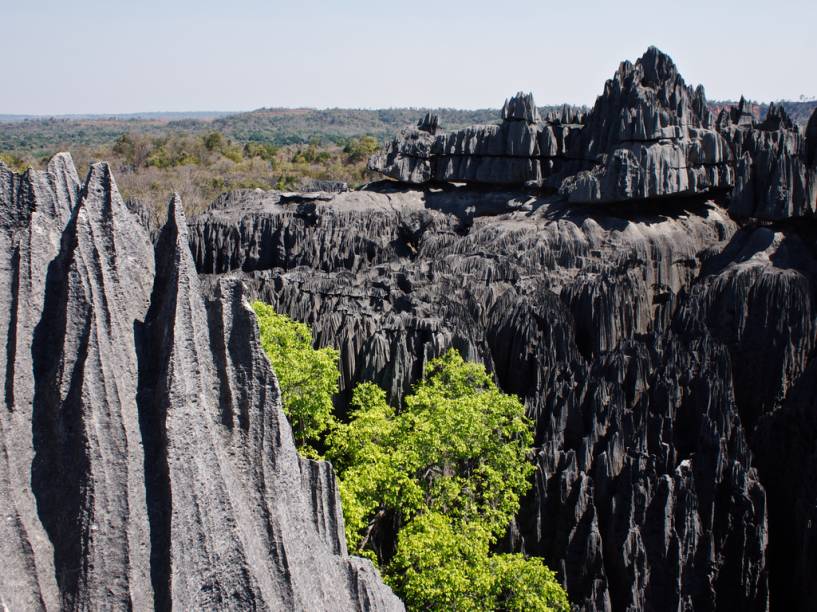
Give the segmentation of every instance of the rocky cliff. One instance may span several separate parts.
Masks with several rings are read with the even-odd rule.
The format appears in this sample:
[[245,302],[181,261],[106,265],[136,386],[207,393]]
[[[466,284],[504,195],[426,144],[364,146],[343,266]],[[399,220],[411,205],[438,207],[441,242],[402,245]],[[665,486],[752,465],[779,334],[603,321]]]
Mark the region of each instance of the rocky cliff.
[[[442,182],[535,187],[548,192],[557,192],[572,203],[614,203],[728,193],[730,211],[737,217],[771,220],[812,215],[817,211],[817,175],[814,170],[813,147],[780,107],[772,105],[763,122],[757,122],[742,99],[739,106],[714,117],[708,108],[703,87],[688,87],[670,57],[653,47],[634,63],[623,61],[586,117],[566,109],[560,114],[540,118],[531,95],[518,94],[504,103],[501,125],[473,126],[451,133],[442,132],[436,117],[428,117],[415,128],[406,128],[369,160],[369,167],[401,182],[417,185]],[[812,142],[816,137],[813,121],[809,126]]]
[[[277,194],[245,194],[241,208],[216,209],[191,224],[191,246],[201,272],[235,272],[257,296],[313,327],[317,341],[341,349],[343,389],[364,378],[382,384],[396,403],[418,376],[425,362],[451,346],[489,366],[505,390],[522,395],[536,424],[537,474],[535,486],[505,544],[543,557],[563,575],[573,601],[585,609],[712,609],[731,600],[748,609],[764,610],[768,600],[767,554],[768,508],[765,491],[758,477],[732,381],[733,367],[729,349],[704,326],[691,325],[691,295],[718,254],[743,234],[719,207],[703,200],[659,215],[579,209],[552,199],[461,191],[354,192],[316,203],[283,202]],[[263,255],[257,245],[276,245]]]
[[407,129],[371,160],[372,167],[404,183],[388,182],[345,194],[235,193],[191,224],[190,242],[197,268],[214,285],[225,275],[242,279],[252,294],[313,327],[316,343],[340,348],[344,394],[359,380],[375,380],[397,404],[429,360],[451,346],[488,366],[504,390],[521,395],[535,424],[536,482],[502,546],[544,557],[566,583],[571,599],[581,610],[811,610],[817,546],[813,531],[817,498],[813,371],[816,284],[814,124],[802,132],[776,107],[761,124],[739,106],[713,118],[707,109],[702,88],[687,87],[670,58],[651,48],[638,62],[622,64],[589,114],[540,117],[530,96],[516,96],[505,104],[502,124],[446,133],[432,115]]
[[623,62],[586,117],[569,110],[541,117],[531,96],[517,95],[504,104],[501,123],[447,133],[432,114],[403,131],[370,164],[393,179],[351,192],[286,193],[251,191],[225,194],[188,226],[174,200],[166,226],[152,240],[137,207],[123,207],[107,165],[97,165],[82,185],[67,156],[57,156],[46,171],[15,175],[0,165],[0,206],[7,308],[0,309],[6,406],[0,413],[0,548],[8,568],[0,582],[0,602],[11,609],[127,607],[330,609],[399,609],[369,563],[346,556],[334,478],[329,465],[299,460],[245,298],[258,297],[312,326],[317,344],[338,346],[341,354],[341,413],[355,382],[374,379],[397,405],[430,359],[453,347],[488,366],[502,388],[523,398],[535,429],[535,483],[501,546],[543,557],[558,573],[578,610],[808,610],[817,596],[817,416],[814,357],[817,339],[817,113],[802,131],[776,106],[759,123],[743,104],[711,116],[702,88],[689,88],[668,56],[652,48],[634,64]]
[[204,609],[398,610],[403,608],[368,561],[347,556],[337,490],[331,467],[299,458],[282,408],[277,383],[259,344],[255,320],[239,282],[223,280],[203,294],[188,245],[187,227],[178,200],[171,201],[169,217],[154,246],[139,216],[124,205],[107,164],[95,164],[82,184],[68,155],[55,156],[45,171],[16,175],[0,164],[0,226],[4,306],[0,311],[0,365],[5,373],[5,405],[0,411],[0,552],[3,560],[0,607],[11,610]]

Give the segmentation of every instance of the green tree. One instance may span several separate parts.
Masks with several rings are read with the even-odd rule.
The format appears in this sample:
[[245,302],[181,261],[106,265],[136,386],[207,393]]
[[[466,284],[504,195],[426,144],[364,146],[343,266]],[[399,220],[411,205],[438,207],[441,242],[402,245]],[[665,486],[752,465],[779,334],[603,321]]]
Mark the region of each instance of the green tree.
[[211,132],[203,137],[203,142],[206,149],[212,152],[221,152],[226,143],[223,135],[219,132]]
[[470,523],[456,527],[448,517],[433,512],[420,516],[405,527],[400,533],[397,551],[389,566],[387,578],[397,592],[403,596],[410,609],[471,611],[500,610],[519,612],[541,612],[569,610],[569,603],[566,594],[553,573],[539,558],[528,558],[521,554],[493,554],[489,552],[491,540],[490,535],[478,525]]
[[261,344],[273,367],[281,389],[284,410],[291,422],[297,446],[302,454],[316,458],[320,456],[318,450],[327,434],[335,425],[332,397],[338,390],[338,351],[329,347],[314,350],[309,327],[275,311],[271,306],[260,301],[255,301],[252,306],[256,314],[259,327]]
[[[520,497],[529,490],[533,467],[526,457],[532,442],[531,428],[519,399],[501,392],[481,365],[466,362],[453,349],[432,362],[399,413],[387,404],[384,391],[371,383],[360,384],[353,393],[350,423],[337,427],[329,436],[327,455],[338,471],[349,549],[367,556],[378,562],[387,579],[411,609],[458,610],[507,609],[566,610],[566,594],[541,560],[527,559],[520,555],[491,555],[490,548],[505,531],[518,510]],[[532,582],[519,585],[512,577],[520,573]]]
[[280,148],[270,144],[255,142],[249,142],[244,145],[243,153],[244,157],[248,158],[258,157],[266,161],[271,161],[275,160]]
[[348,159],[352,163],[363,161],[367,159],[380,148],[380,144],[377,139],[371,136],[364,136],[360,138],[353,138],[348,141],[344,147],[343,151],[348,155]]

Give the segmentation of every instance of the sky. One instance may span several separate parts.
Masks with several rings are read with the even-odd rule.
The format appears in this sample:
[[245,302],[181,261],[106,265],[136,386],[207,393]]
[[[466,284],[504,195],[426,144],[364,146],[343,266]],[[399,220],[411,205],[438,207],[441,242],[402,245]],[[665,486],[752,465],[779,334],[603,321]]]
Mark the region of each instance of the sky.
[[403,107],[495,108],[516,91],[532,91],[537,104],[592,104],[622,59],[634,61],[652,44],[671,55],[688,84],[704,84],[709,99],[737,99],[741,94],[758,101],[817,96],[817,0],[600,1],[486,1],[368,0],[279,2],[274,0],[0,0],[0,55],[7,67],[0,91],[0,114],[122,113],[156,111],[236,111],[267,107],[370,108]]

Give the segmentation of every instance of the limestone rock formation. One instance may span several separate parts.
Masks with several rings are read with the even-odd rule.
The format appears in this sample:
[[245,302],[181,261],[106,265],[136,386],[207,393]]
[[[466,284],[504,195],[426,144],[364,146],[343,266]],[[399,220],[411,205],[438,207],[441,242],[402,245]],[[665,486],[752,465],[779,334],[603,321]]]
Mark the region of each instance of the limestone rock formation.
[[340,348],[344,400],[357,380],[375,380],[397,404],[430,359],[452,346],[487,365],[503,389],[521,396],[535,425],[537,471],[534,486],[502,545],[542,557],[558,572],[578,610],[811,610],[815,596],[817,488],[813,357],[817,340],[817,259],[814,242],[817,205],[817,112],[803,131],[775,104],[759,122],[744,101],[712,117],[702,87],[688,87],[670,58],[652,47],[634,64],[623,62],[587,115],[570,110],[540,118],[531,97],[519,94],[504,104],[500,123],[445,133],[431,115],[401,133],[370,160],[370,167],[394,179],[357,192],[317,199],[289,194],[233,194],[192,223],[190,241],[198,270],[218,284],[222,275],[241,278],[252,294],[313,327],[316,343]]
[[503,545],[543,557],[557,572],[580,610],[809,610],[813,607],[817,542],[813,532],[817,496],[813,359],[817,334],[817,283],[813,217],[817,203],[817,113],[802,132],[777,105],[759,122],[743,102],[712,117],[702,88],[689,88],[668,56],[651,47],[634,65],[624,61],[587,116],[569,109],[540,118],[530,96],[518,95],[504,104],[501,123],[445,133],[430,115],[400,134],[370,161],[371,168],[400,181],[375,185],[368,190],[319,199],[277,194],[234,194],[192,223],[190,241],[197,267],[213,285],[224,275],[241,277],[252,293],[313,327],[316,343],[340,348],[344,394],[359,380],[375,380],[397,404],[430,359],[453,345],[468,358],[485,362],[503,389],[523,397],[535,427],[537,473],[534,485]]
[[608,81],[581,129],[567,147],[569,157],[583,161],[569,169],[575,175],[565,177],[559,191],[572,202],[607,202],[706,193],[730,186],[734,180],[730,165],[730,152],[724,140],[712,127],[713,119],[706,105],[703,87],[693,89],[687,86],[669,56],[652,47],[634,64],[623,62],[612,79]]
[[203,296],[188,244],[187,227],[177,199],[154,247],[140,218],[123,203],[107,164],[95,164],[82,185],[68,155],[55,156],[46,171],[16,175],[0,164],[0,199],[4,297],[2,333],[5,406],[0,412],[0,552],[4,560],[0,586],[0,605],[5,609],[267,609],[398,610],[403,608],[368,561],[348,557],[332,468],[299,458],[281,404],[277,383],[259,343],[254,317],[239,283],[225,279]]
[[[704,298],[715,294],[702,279],[716,276],[748,253],[737,248],[745,235],[721,208],[703,200],[688,202],[662,214],[574,207],[556,198],[533,197],[517,193],[443,189],[356,191],[305,206],[272,193],[242,198],[240,206],[214,209],[191,223],[191,247],[199,270],[210,275],[206,283],[220,283],[223,274],[240,277],[254,295],[313,327],[317,343],[340,348],[344,393],[359,379],[379,382],[395,403],[418,377],[426,361],[454,345],[467,357],[485,362],[505,390],[521,395],[536,425],[537,471],[535,485],[507,539],[506,547],[543,556],[565,581],[572,601],[582,610],[709,609],[731,605],[765,611],[769,601],[769,501],[757,471],[750,441],[757,418],[754,407],[732,385],[736,360],[717,320],[704,313]],[[805,359],[809,343],[794,351],[769,354],[766,364]],[[801,375],[802,368],[782,371],[780,380]],[[801,283],[791,271],[792,289]],[[767,401],[758,410],[774,410]]]
[[487,366],[503,390],[522,397],[535,431],[535,483],[501,546],[541,557],[557,571],[578,611],[811,610],[817,594],[817,365],[817,233],[817,112],[802,132],[777,105],[759,122],[744,103],[711,116],[702,88],[689,88],[668,56],[651,47],[635,64],[623,63],[587,115],[570,108],[541,117],[530,95],[519,94],[504,104],[500,123],[446,133],[432,114],[405,130],[369,161],[391,179],[357,191],[297,193],[242,191],[224,194],[188,226],[176,200],[160,233],[152,229],[137,205],[123,206],[107,165],[96,165],[82,185],[67,155],[56,156],[46,171],[16,175],[0,164],[0,275],[7,301],[0,320],[6,407],[0,411],[0,548],[4,560],[0,604],[11,609],[148,608],[401,609],[369,563],[347,556],[335,480],[329,465],[298,458],[246,299],[258,297],[313,328],[316,344],[336,346],[341,353],[341,412],[356,381],[374,380],[397,405],[430,359],[452,347]]
[[[757,126],[753,124],[748,128],[741,122],[744,114],[738,110],[740,118],[726,125],[722,132],[726,134],[738,158],[735,186],[730,199],[730,212],[736,216],[768,220],[779,220],[813,215],[817,210],[817,169],[813,160],[809,159],[808,147],[806,138],[788,117],[782,107],[771,105],[765,120]],[[817,141],[817,135],[811,135],[811,142]]]
[[417,128],[407,128],[370,159],[369,168],[399,181],[411,184],[462,182],[507,187],[535,187],[560,194],[571,203],[615,203],[698,196],[727,197],[731,211],[736,217],[771,220],[813,215],[817,210],[817,179],[814,148],[817,141],[817,123],[811,121],[804,135],[780,106],[772,105],[762,124],[757,122],[743,99],[737,107],[722,111],[716,120],[708,109],[703,88],[687,86],[670,57],[653,47],[634,63],[623,61],[586,117],[566,109],[560,116],[540,117],[531,95],[518,94],[504,103],[499,125],[474,126],[447,134],[424,126],[430,118],[421,121]]
[[[531,95],[520,93],[504,103],[502,114],[502,122],[498,125],[473,126],[453,133],[442,133],[430,117],[421,121],[417,128],[406,128],[382,151],[374,155],[369,162],[369,168],[406,183],[420,184],[439,181],[479,183],[502,185],[542,185],[553,172],[564,152],[564,139],[575,126],[570,123],[557,121],[542,123]],[[579,120],[575,114],[566,112],[563,119]]]

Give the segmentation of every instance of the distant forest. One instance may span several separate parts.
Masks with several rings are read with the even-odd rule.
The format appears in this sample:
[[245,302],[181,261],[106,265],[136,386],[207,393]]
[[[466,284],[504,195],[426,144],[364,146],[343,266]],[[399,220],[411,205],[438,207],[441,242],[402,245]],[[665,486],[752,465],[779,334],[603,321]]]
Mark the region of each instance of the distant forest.
[[[287,109],[265,108],[243,113],[147,113],[117,116],[77,116],[46,118],[0,115],[0,160],[20,172],[29,166],[40,168],[57,151],[70,151],[82,173],[93,160],[110,160],[121,191],[125,197],[140,200],[159,216],[170,193],[179,191],[189,215],[201,211],[223,191],[245,188],[293,190],[303,188],[316,179],[342,181],[353,187],[376,178],[366,171],[366,159],[383,141],[401,128],[412,125],[427,112],[437,113],[443,129],[452,130],[475,124],[497,123],[500,119],[499,109],[466,110],[411,108],[379,109]],[[805,125],[817,105],[817,101],[782,101],[784,107],[796,123]],[[712,101],[709,105],[715,113],[736,101]],[[753,112],[762,119],[769,105],[753,103]],[[561,106],[540,107],[541,114],[560,110]]]

